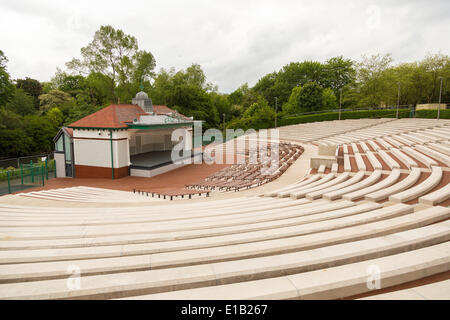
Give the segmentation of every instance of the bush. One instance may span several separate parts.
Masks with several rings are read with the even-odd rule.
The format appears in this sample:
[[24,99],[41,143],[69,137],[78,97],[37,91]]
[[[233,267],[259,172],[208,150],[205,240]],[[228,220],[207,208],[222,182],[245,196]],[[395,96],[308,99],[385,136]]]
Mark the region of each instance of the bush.
[[[419,118],[432,118],[436,119],[437,117],[437,110],[416,110],[416,117]],[[450,109],[441,109],[440,112],[440,119],[450,119]]]

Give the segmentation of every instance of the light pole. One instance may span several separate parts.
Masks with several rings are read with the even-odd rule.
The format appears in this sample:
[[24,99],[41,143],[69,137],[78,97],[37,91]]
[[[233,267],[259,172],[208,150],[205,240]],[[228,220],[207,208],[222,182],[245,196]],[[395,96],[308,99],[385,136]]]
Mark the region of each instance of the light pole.
[[440,116],[440,112],[441,100],[442,87],[443,81],[443,77],[440,77],[441,82],[440,85],[439,101],[437,116],[437,120],[439,120]]
[[340,88],[340,97],[339,112],[339,120],[341,120],[341,113],[342,97],[342,88]]
[[398,95],[397,104],[396,117],[398,120],[399,116],[399,109],[400,93],[400,81],[398,84]]
[[225,113],[223,113],[223,130],[225,134]]
[[275,128],[277,128],[277,97],[275,97]]

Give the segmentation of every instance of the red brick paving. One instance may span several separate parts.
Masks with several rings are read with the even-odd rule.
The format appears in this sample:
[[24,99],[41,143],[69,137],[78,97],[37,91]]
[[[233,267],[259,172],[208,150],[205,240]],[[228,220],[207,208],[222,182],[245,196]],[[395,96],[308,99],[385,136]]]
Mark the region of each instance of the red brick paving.
[[32,188],[22,192],[27,192],[60,188],[65,188],[79,186],[84,186],[100,188],[105,188],[126,191],[130,191],[135,188],[140,188],[157,192],[178,190],[183,188],[187,184],[199,181],[224,168],[230,166],[230,164],[214,164],[210,165],[204,164],[191,164],[157,176],[149,178],[128,176],[120,179],[93,179],[85,178],[81,179],[77,178],[57,178],[46,181],[44,187]]

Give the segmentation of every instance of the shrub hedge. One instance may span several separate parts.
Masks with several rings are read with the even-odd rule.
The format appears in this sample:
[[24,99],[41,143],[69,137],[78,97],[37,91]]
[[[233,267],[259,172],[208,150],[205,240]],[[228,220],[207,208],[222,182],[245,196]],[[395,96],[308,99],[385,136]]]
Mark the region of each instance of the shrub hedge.
[[[279,125],[281,126],[311,122],[322,121],[338,120],[340,115],[336,112],[331,112],[329,113],[324,113],[283,118],[279,120]],[[396,110],[364,110],[360,111],[345,111],[341,113],[341,120],[348,119],[373,118],[392,118],[396,117]],[[399,118],[406,118],[410,117],[410,109],[399,109]],[[431,110],[423,110],[426,111],[433,111]]]

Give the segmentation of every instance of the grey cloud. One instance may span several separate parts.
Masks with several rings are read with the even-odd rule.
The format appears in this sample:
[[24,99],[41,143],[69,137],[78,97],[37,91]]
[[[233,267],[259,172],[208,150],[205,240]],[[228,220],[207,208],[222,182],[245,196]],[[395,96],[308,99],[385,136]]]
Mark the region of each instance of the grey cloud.
[[125,3],[119,0],[99,1],[84,0],[80,1],[14,1],[0,1],[0,47],[10,59],[8,67],[13,79],[28,76],[44,81],[49,80],[58,67],[64,67],[64,63],[79,55],[80,48],[90,42],[95,31],[102,25],[109,24],[137,37],[140,48],[151,51],[157,60],[157,68],[185,68],[194,62],[201,64],[209,80],[218,85],[221,91],[230,92],[246,81],[252,86],[264,74],[278,70],[288,62],[309,59],[323,61],[332,56],[342,55],[354,59],[360,58],[362,54],[386,53],[391,52],[396,62],[410,61],[420,59],[428,52],[450,53],[450,43],[446,39],[450,25],[450,3],[444,0],[356,1],[237,1],[144,1],[130,0]]

